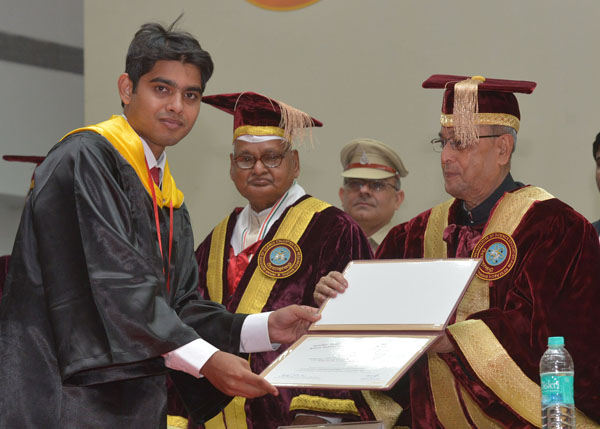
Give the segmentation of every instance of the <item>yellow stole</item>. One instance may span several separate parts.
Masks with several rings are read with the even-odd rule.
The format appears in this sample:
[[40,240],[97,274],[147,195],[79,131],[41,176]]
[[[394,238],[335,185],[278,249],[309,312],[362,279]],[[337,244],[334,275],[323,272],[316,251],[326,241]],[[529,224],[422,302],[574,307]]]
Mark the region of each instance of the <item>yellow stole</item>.
[[[302,236],[315,214],[324,210],[331,205],[317,199],[310,197],[289,209],[272,239],[286,239],[296,243]],[[227,245],[226,240],[226,233],[229,216],[214,229],[212,235],[208,263],[207,284],[210,299],[221,304],[223,300],[223,275],[226,268],[224,262],[224,252]],[[252,314],[261,312],[266,303],[277,280],[264,275],[260,269],[255,269],[244,294],[237,308],[236,313]],[[245,398],[236,396],[223,412],[219,414],[205,424],[206,429],[223,429],[227,427],[239,429],[247,428],[245,409]]]
[[[153,195],[150,187],[144,149],[140,138],[123,116],[114,115],[108,120],[98,124],[77,129],[70,132],[66,135],[61,140],[72,134],[83,131],[92,131],[102,136],[111,143],[120,154],[133,168],[148,194]],[[157,203],[161,208],[173,201],[173,208],[178,208],[183,204],[184,196],[182,192],[177,188],[174,180],[170,172],[168,160],[163,173],[162,189],[153,183],[155,193],[157,198]]]
[[[461,408],[459,396],[463,399],[470,417],[478,427],[502,427],[499,422],[487,416],[463,388],[456,383],[449,367],[436,353],[428,353],[428,360],[431,388],[437,416],[445,427],[454,428],[471,427]],[[493,232],[501,232],[511,236],[523,217],[535,202],[549,199],[554,197],[540,188],[529,186],[504,195],[493,212],[482,234],[482,238]],[[447,258],[447,246],[443,239],[443,231],[448,225],[449,208],[456,200],[452,199],[433,208],[430,214],[424,238],[424,258]],[[489,308],[489,283],[475,276],[458,307],[456,324],[448,328],[453,332],[453,327],[458,326],[471,314]],[[536,406],[532,402],[529,408],[519,404],[524,398],[513,391],[512,398],[498,395],[521,415],[535,425],[540,425],[541,421],[540,401],[537,401],[537,413],[525,410]],[[520,370],[509,375],[516,380],[525,376]],[[497,343],[495,336],[491,341]],[[463,323],[478,322],[482,321],[469,321]]]

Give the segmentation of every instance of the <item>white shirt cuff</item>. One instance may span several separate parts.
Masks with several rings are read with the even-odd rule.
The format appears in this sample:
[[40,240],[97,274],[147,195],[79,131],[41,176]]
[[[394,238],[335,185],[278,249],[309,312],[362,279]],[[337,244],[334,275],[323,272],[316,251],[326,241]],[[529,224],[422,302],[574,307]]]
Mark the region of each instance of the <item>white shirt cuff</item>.
[[271,312],[263,312],[265,313],[252,314],[248,315],[245,319],[242,326],[240,338],[240,353],[252,353],[270,351],[276,350],[279,346],[279,344],[273,344],[270,342],[268,330],[268,319]]
[[202,339],[197,339],[170,352],[162,355],[165,362],[165,366],[171,369],[181,371],[189,374],[197,378],[201,378],[200,370],[213,354],[220,350],[209,343]]
[[[220,350],[202,339],[197,339],[189,343],[163,355],[166,367],[187,373],[197,378],[201,378],[200,370],[212,355]],[[280,344],[271,344],[268,331],[268,319],[271,312],[264,312],[266,313],[252,314],[247,316],[244,320],[241,331],[240,338],[240,347],[239,351],[242,353],[252,353],[276,350]]]

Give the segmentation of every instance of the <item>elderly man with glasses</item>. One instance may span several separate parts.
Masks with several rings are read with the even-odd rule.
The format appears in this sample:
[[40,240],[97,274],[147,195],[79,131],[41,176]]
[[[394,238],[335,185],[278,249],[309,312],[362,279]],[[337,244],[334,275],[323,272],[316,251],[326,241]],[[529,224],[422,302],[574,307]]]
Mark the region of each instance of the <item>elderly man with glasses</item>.
[[[533,82],[441,75],[433,75],[423,83],[423,87],[444,89],[440,137],[432,142],[441,152],[441,164],[446,190],[453,198],[392,229],[376,253],[379,259],[450,258],[481,257],[482,263],[451,319],[445,334],[411,369],[390,393],[404,409],[397,424],[403,426],[437,428],[488,427],[541,427],[541,407],[539,363],[550,336],[563,336],[575,363],[577,374],[574,387],[577,427],[596,427],[590,420],[600,421],[598,402],[600,333],[597,316],[600,299],[600,248],[594,228],[583,216],[544,190],[514,181],[510,172],[511,159],[520,122],[520,111],[514,92],[531,93],[536,86]],[[344,290],[343,278],[337,273],[321,280],[316,289],[319,297]]]
[[[204,96],[202,101],[234,116],[234,132],[229,175],[238,191],[249,202],[245,207],[234,209],[210,234],[196,251],[200,275],[199,288],[204,297],[223,304],[232,312],[253,313],[274,310],[292,303],[314,305],[313,290],[318,280],[332,270],[341,271],[350,260],[371,258],[371,252],[367,239],[356,223],[345,213],[329,204],[308,195],[296,181],[300,171],[299,155],[296,148],[303,134],[322,124],[305,113],[255,92]],[[289,424],[334,422],[342,420],[359,420],[364,417],[347,392],[280,389],[280,397],[235,398],[225,410],[211,421],[209,427],[243,427],[267,429]],[[250,355],[249,362],[254,372],[259,373],[286,349],[282,347],[269,353]]]
[[393,226],[392,221],[393,216],[404,200],[404,192],[401,188],[400,178],[405,177],[408,173],[400,157],[393,149],[381,142],[366,138],[352,140],[342,150],[340,156],[344,170],[341,174],[344,178],[343,185],[338,192],[344,211],[350,215],[361,227],[369,239],[370,244],[374,252]]

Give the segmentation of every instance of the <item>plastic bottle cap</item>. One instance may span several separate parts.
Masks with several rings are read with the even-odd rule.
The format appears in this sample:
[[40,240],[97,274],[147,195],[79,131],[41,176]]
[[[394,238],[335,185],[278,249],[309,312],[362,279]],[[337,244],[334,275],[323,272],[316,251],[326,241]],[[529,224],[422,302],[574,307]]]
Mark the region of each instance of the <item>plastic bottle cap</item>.
[[548,340],[548,346],[563,346],[564,344],[564,337],[560,336],[556,336],[558,337],[549,337]]

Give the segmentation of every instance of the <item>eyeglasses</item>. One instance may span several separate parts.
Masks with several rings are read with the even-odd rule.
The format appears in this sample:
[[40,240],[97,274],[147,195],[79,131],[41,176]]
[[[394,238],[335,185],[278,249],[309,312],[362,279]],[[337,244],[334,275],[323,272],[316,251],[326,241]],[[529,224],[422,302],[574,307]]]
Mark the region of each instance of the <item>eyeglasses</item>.
[[[455,150],[461,150],[461,144],[462,142],[453,138],[446,138],[448,139],[440,138],[436,138],[431,140],[431,144],[433,145],[433,150],[436,152],[442,152],[445,146],[448,144]],[[479,139],[488,138],[494,138],[499,137],[503,134],[499,135],[493,135],[479,136]]]
[[344,187],[354,192],[359,192],[363,186],[367,186],[370,191],[375,193],[383,191],[388,185],[390,187],[397,191],[400,189],[396,186],[384,181],[380,180],[372,180],[350,179],[344,179]]
[[250,169],[254,167],[257,161],[260,161],[265,167],[270,168],[275,168],[281,165],[283,159],[289,151],[291,149],[288,147],[283,153],[279,154],[280,153],[269,152],[262,155],[258,158],[252,155],[248,154],[235,155],[233,158],[233,161],[236,166],[241,169]]

